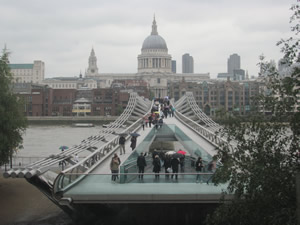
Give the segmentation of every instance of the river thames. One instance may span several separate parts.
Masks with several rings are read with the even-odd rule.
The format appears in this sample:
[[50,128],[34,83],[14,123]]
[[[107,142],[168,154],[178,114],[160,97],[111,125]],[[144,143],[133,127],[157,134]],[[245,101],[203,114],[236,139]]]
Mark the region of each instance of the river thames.
[[55,125],[51,126],[35,125],[30,125],[26,130],[23,136],[23,149],[20,149],[14,156],[21,157],[46,157],[52,154],[56,154],[60,152],[59,147],[63,145],[70,147],[80,144],[82,140],[87,138],[92,135],[97,135],[102,128],[102,126],[88,127],[84,128],[80,127],[74,127],[70,125]]

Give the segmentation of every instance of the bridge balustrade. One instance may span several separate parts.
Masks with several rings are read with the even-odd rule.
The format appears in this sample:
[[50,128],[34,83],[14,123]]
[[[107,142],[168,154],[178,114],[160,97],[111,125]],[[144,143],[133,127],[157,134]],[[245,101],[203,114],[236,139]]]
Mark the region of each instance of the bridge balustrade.
[[[57,177],[54,182],[53,194],[59,193],[68,189],[76,183],[81,181],[83,179],[96,168],[99,164],[105,160],[119,148],[118,142],[120,137],[118,135],[105,144],[81,161],[75,165],[61,172]],[[142,118],[140,118],[127,128],[122,131],[122,133],[127,133],[126,140],[130,138],[129,134],[137,131],[141,126],[141,122]],[[150,109],[145,115],[142,116],[148,115],[150,113]],[[153,103],[153,101],[150,108],[151,110]]]
[[218,132],[214,132],[208,129],[197,123],[191,119],[187,117],[178,111],[175,113],[175,117],[191,129],[195,131],[197,133],[202,137],[208,141],[213,145],[216,147],[218,147],[222,145],[228,145],[231,150],[233,150],[233,148],[232,143],[229,144],[226,139],[220,136]]

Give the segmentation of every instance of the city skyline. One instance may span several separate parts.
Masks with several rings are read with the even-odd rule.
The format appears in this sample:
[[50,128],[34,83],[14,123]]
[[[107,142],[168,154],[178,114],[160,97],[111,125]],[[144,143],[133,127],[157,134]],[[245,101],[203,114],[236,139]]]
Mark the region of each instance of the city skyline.
[[88,59],[93,46],[98,60],[99,73],[137,73],[137,56],[140,52],[143,41],[150,34],[153,15],[155,13],[159,33],[166,41],[169,53],[177,63],[177,68],[181,68],[181,56],[188,51],[194,57],[194,73],[210,73],[211,78],[216,78],[217,74],[227,70],[227,58],[232,54],[236,53],[241,56],[241,67],[249,72],[249,75],[257,76],[259,55],[264,54],[268,60],[273,59],[277,61],[281,58],[280,48],[276,46],[276,42],[291,35],[290,30],[289,18],[291,14],[290,8],[291,4],[297,4],[294,0],[261,1],[241,2],[233,0],[211,3],[207,1],[198,2],[194,1],[153,1],[154,4],[148,5],[139,4],[137,0],[110,2],[92,0],[83,2],[75,1],[64,1],[58,5],[58,1],[42,2],[30,0],[25,3],[16,1],[2,2],[0,12],[2,18],[0,22],[2,30],[0,38],[0,44],[2,48],[6,45],[11,52],[10,63],[30,63],[34,60],[41,60],[45,63],[46,71],[45,78],[60,76],[78,76],[80,72],[84,73],[88,66]]

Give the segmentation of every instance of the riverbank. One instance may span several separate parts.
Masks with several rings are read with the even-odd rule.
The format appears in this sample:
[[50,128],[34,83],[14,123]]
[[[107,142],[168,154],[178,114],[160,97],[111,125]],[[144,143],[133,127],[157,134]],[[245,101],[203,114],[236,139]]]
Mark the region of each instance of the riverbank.
[[11,178],[6,179],[2,177],[2,173],[1,171],[0,180],[0,225],[67,225],[71,225],[71,222],[67,215],[57,206],[53,203],[35,187],[27,182],[25,179],[19,178],[15,179]]

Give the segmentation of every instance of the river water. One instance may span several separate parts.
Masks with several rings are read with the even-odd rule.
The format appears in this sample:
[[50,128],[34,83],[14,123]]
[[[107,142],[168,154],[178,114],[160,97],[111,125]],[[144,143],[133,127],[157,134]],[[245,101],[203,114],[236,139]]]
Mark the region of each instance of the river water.
[[27,128],[23,136],[23,149],[18,150],[15,156],[20,157],[46,157],[52,154],[56,154],[62,151],[58,148],[63,145],[70,147],[80,144],[82,140],[87,138],[92,135],[97,135],[102,128],[101,126],[89,127],[73,127],[70,125],[64,125],[48,126],[39,125],[41,126],[34,125]]

